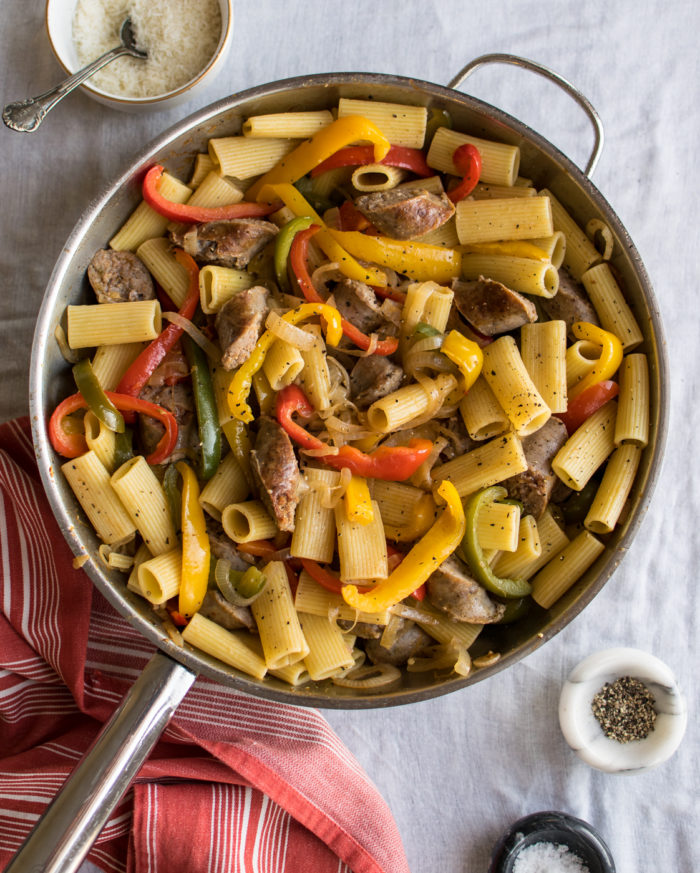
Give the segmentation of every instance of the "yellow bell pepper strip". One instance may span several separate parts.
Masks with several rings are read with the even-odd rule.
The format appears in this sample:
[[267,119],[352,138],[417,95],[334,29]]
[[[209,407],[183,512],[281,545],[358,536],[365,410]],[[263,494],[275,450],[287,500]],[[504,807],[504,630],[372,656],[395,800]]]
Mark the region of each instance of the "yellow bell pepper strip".
[[316,241],[329,260],[337,264],[340,271],[349,278],[369,284],[384,287],[387,283],[385,274],[376,268],[363,266],[348,253],[331,235],[328,228],[323,220],[304,197],[292,184],[286,183],[264,185],[257,196],[258,201],[270,202],[281,201],[298,217],[311,217],[320,230],[317,235]]
[[357,475],[353,475],[347,485],[344,497],[346,512],[347,516],[350,521],[365,525],[370,524],[374,518],[374,514],[368,485],[366,479]]
[[529,242],[525,241],[502,241],[498,242],[493,242],[477,243],[468,245],[460,246],[459,249],[463,254],[490,254],[505,255],[513,257],[525,258],[541,262],[546,262],[550,260],[549,256],[544,250]]
[[379,129],[369,120],[361,116],[346,116],[336,120],[316,133],[311,139],[303,142],[253,185],[246,194],[255,199],[265,184],[293,183],[309,172],[341,148],[354,142],[367,140],[374,144],[374,161],[379,162],[388,154],[390,147],[389,141]]
[[[238,369],[230,384],[227,398],[231,415],[240,422],[251,423],[254,419],[252,411],[247,402],[254,374],[261,369],[268,351],[277,336],[267,329],[260,338],[248,359]],[[337,346],[342,336],[341,318],[337,309],[322,303],[305,303],[281,316],[286,321],[295,325],[316,315],[321,315],[324,321],[326,336],[326,343],[331,346]]]
[[369,592],[363,594],[353,585],[344,585],[341,592],[345,602],[353,608],[368,612],[380,612],[393,606],[411,594],[424,583],[440,564],[452,554],[459,544],[465,532],[465,514],[457,491],[452,483],[444,479],[438,487],[438,493],[447,503],[441,514],[431,528],[409,552],[386,580],[381,581]]
[[425,494],[417,500],[411,509],[412,518],[406,527],[396,527],[384,524],[384,528],[387,539],[396,542],[414,542],[425,534],[430,528],[436,517],[436,505],[431,494]]
[[228,205],[213,207],[199,207],[176,203],[165,198],[158,190],[158,184],[165,169],[160,165],[154,165],[147,173],[143,180],[142,195],[145,202],[159,214],[173,221],[190,223],[198,223],[225,220],[231,220],[246,217],[263,217],[276,209],[273,205],[266,206],[258,203],[244,201]]
[[618,369],[622,361],[623,351],[621,342],[614,334],[588,322],[577,322],[572,325],[571,331],[578,339],[590,341],[601,346],[601,355],[593,368],[584,378],[569,389],[568,395],[570,401],[592,385],[610,379]]
[[[298,231],[292,241],[290,253],[290,263],[300,289],[307,301],[319,304],[322,300],[309,275],[307,267],[307,259],[308,243],[312,236],[318,232],[319,228],[314,224],[309,227]],[[363,350],[367,351],[370,346],[371,339],[351,322],[344,318],[341,321],[343,333],[349,340]],[[393,354],[398,347],[398,338],[390,337],[376,342],[373,354],[384,356]]]
[[469,390],[481,373],[483,362],[483,354],[481,348],[474,342],[456,330],[452,330],[446,336],[441,347],[441,352],[453,362],[459,369],[464,381],[463,388],[465,392]]
[[488,562],[478,539],[478,517],[481,510],[485,505],[507,497],[507,490],[501,486],[491,486],[475,493],[468,499],[465,509],[466,523],[464,536],[461,546],[461,551],[469,566],[474,578],[485,588],[492,593],[504,598],[519,598],[528,595],[532,588],[525,579],[511,579],[497,576]]
[[417,281],[433,280],[439,283],[445,283],[459,276],[461,271],[462,256],[459,251],[445,247],[416,242],[395,240],[384,236],[370,236],[357,231],[339,231],[328,227],[328,232],[341,247],[355,257],[368,262],[392,269]]
[[189,618],[198,611],[207,592],[211,553],[203,510],[199,502],[199,487],[195,473],[187,463],[180,461],[175,465],[183,480],[181,521],[182,541],[182,577],[179,591],[178,610],[185,618]]

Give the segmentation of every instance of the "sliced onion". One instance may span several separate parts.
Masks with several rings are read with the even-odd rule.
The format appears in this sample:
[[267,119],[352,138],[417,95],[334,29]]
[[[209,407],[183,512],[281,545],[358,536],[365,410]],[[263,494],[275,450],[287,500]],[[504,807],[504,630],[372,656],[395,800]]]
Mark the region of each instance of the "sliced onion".
[[403,307],[401,304],[396,301],[389,298],[385,298],[380,307],[381,314],[389,321],[396,325],[400,325],[402,319]]
[[304,351],[308,351],[316,345],[317,341],[315,336],[292,324],[282,318],[279,313],[273,310],[268,315],[265,325],[268,330],[277,337],[298,349]]
[[377,693],[385,690],[400,683],[401,679],[401,671],[393,665],[384,663],[375,665],[365,665],[351,669],[345,676],[337,676],[332,678],[333,683],[339,686],[364,691],[368,693]]
[[402,618],[414,621],[422,625],[428,625],[437,626],[440,624],[439,620],[432,616],[428,613],[407,605],[401,602],[390,608],[391,613]]
[[218,588],[224,598],[230,603],[235,606],[240,607],[248,606],[260,596],[265,587],[251,597],[245,598],[240,595],[231,581],[229,573],[232,569],[232,565],[225,559],[221,558],[217,560],[215,568],[215,580]]
[[68,364],[73,364],[78,363],[83,356],[79,351],[71,349],[68,344],[66,334],[62,326],[59,323],[54,330],[54,336],[59,347],[61,354]]
[[199,253],[198,250],[197,227],[195,226],[183,235],[182,247],[185,252],[193,257]]
[[338,454],[339,448],[335,446],[326,445],[315,449],[301,449],[300,451],[305,455],[309,457],[323,457]]
[[[340,281],[345,278],[339,269],[339,265],[335,262],[330,262],[320,266],[314,270],[311,276],[311,280],[318,293],[323,296],[328,294],[327,282],[332,281]],[[334,303],[328,305],[335,305]]]
[[356,669],[364,665],[366,658],[366,654],[364,650],[354,647],[351,653],[354,660],[353,664],[339,670],[335,677],[336,678],[343,678]]
[[405,627],[405,621],[396,614],[392,614],[384,630],[380,639],[380,645],[389,650],[395,643],[400,631]]
[[378,345],[379,340],[377,333],[372,333],[369,338],[370,340],[367,349],[362,352],[361,357],[367,357],[374,354]]
[[210,359],[215,362],[221,361],[221,350],[199,330],[192,322],[176,312],[167,311],[162,313],[162,317],[166,320],[176,325],[186,332],[197,345],[201,347]]
[[449,643],[432,646],[428,657],[410,657],[406,666],[407,672],[425,672],[433,670],[449,670],[463,676],[467,676],[471,670],[471,659],[465,647],[452,639]]

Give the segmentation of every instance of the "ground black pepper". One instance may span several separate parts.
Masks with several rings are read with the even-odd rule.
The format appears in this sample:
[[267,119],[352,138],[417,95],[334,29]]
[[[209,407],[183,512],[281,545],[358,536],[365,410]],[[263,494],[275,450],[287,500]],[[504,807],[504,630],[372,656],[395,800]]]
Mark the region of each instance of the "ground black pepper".
[[604,733],[608,737],[622,743],[646,738],[653,729],[657,714],[654,706],[655,700],[650,690],[638,679],[628,676],[618,678],[612,683],[606,683],[592,700],[592,710]]

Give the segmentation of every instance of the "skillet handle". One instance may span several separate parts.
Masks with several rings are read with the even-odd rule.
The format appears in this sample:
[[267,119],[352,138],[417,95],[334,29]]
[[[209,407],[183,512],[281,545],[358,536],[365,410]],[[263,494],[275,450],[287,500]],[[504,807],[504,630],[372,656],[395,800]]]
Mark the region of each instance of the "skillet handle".
[[586,113],[594,128],[595,140],[593,150],[585,169],[585,173],[589,178],[593,173],[601,154],[604,141],[604,132],[602,122],[596,110],[584,95],[562,76],[548,68],[536,62],[513,55],[500,53],[481,55],[471,61],[448,83],[448,87],[455,89],[461,85],[475,70],[484,65],[492,63],[504,63],[522,67],[540,75],[557,85],[576,101]]
[[40,819],[4,873],[75,873],[112,812],[127,789],[197,675],[161,652],[156,652],[123,701]]

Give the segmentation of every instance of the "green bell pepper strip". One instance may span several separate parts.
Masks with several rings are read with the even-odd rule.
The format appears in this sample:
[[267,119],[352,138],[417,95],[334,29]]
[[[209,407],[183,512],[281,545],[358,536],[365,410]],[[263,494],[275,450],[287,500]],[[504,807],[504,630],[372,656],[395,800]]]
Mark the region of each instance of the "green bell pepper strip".
[[174,463],[170,463],[167,467],[164,474],[162,484],[167,500],[174,527],[177,533],[181,529],[182,496],[179,487],[179,474]]
[[424,322],[418,322],[415,328],[414,333],[422,337],[431,337],[436,336],[441,334],[441,331],[429,324]]
[[308,216],[301,216],[293,219],[283,226],[276,236],[274,254],[274,264],[278,285],[288,293],[291,289],[287,268],[288,259],[294,237],[298,231],[308,228],[313,222],[313,218]]
[[88,358],[84,358],[73,366],[72,371],[78,390],[84,398],[89,408],[103,425],[110,430],[117,433],[123,433],[125,429],[124,418],[117,408],[108,398],[94,373],[92,366]]
[[505,612],[497,624],[501,625],[513,623],[527,614],[532,603],[531,597],[523,597],[507,600],[505,603]]
[[128,460],[132,458],[134,454],[133,449],[133,431],[128,428],[121,433],[115,433],[114,469],[117,469]]
[[478,516],[483,506],[507,496],[506,488],[499,486],[493,486],[481,490],[472,495],[468,500],[465,507],[466,527],[465,532],[461,545],[461,551],[467,561],[474,577],[480,584],[490,592],[504,598],[519,598],[528,595],[531,591],[531,585],[525,580],[504,578],[496,575],[486,560],[478,540]]
[[198,472],[200,479],[207,481],[213,476],[219,465],[221,457],[221,434],[217,409],[209,367],[205,353],[187,334],[182,337],[183,348],[191,371],[191,377],[198,422],[199,442],[199,455]]
[[444,127],[452,130],[452,120],[450,115],[446,110],[435,107],[430,109],[426,126],[424,143],[426,148],[430,145],[435,134],[439,128]]

